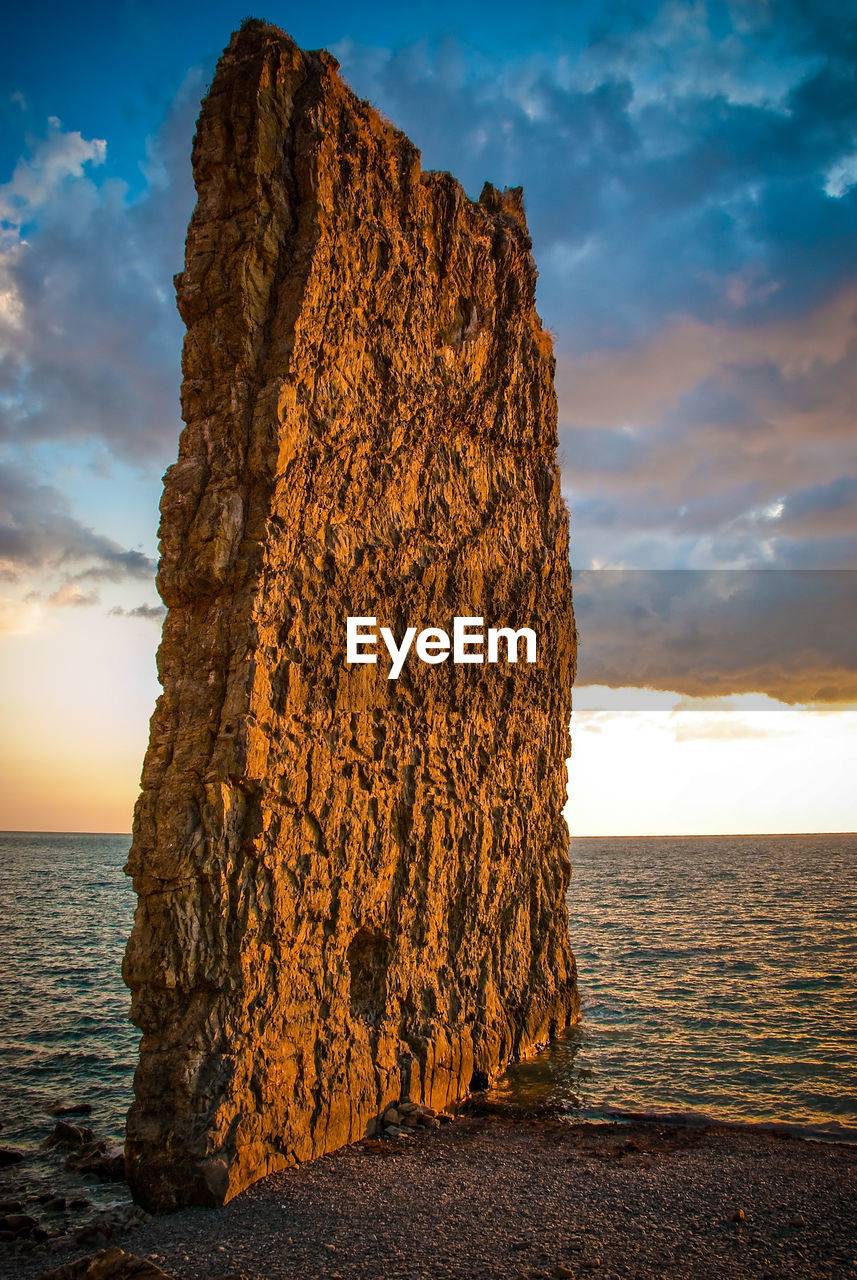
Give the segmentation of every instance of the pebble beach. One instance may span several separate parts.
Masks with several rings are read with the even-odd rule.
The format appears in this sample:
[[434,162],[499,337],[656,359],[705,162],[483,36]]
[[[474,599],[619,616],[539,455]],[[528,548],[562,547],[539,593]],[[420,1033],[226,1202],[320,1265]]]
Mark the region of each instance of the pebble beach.
[[[189,1209],[129,1226],[99,1247],[112,1245],[145,1259],[178,1280],[244,1276],[251,1280],[466,1280],[478,1277],[598,1277],[608,1280],[713,1280],[857,1277],[857,1146],[781,1136],[754,1129],[658,1124],[574,1124],[558,1116],[477,1103],[450,1124],[391,1139],[367,1140],[308,1164],[267,1177],[219,1210]],[[3,1253],[0,1274],[10,1280],[30,1280],[95,1251],[57,1239],[19,1254]]]

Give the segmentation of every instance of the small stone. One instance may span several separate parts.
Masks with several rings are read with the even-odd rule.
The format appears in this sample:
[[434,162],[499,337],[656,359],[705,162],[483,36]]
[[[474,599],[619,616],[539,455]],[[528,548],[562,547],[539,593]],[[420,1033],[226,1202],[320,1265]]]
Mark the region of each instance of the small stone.
[[38,1220],[30,1215],[19,1213],[12,1213],[0,1218],[0,1229],[10,1231],[17,1235],[28,1234],[39,1226]]
[[745,1214],[743,1209],[738,1209],[733,1216],[733,1221],[737,1223],[745,1221]]
[[25,1159],[25,1153],[15,1148],[0,1147],[0,1167],[2,1167],[21,1162]]
[[68,1146],[76,1148],[81,1148],[93,1141],[94,1135],[91,1129],[82,1128],[63,1120],[59,1120],[45,1144],[49,1148],[57,1146]]
[[48,1114],[57,1117],[62,1117],[72,1115],[90,1115],[93,1109],[91,1104],[87,1102],[75,1104],[65,1104],[61,1101],[56,1101],[48,1110]]
[[397,1137],[403,1132],[398,1124],[390,1124],[385,1127],[385,1135],[389,1137]]
[[0,1215],[19,1212],[23,1209],[22,1201],[11,1199],[9,1200],[0,1201]]
[[441,1112],[436,1117],[440,1124],[444,1125],[452,1123],[454,1119],[453,1115]]
[[794,1214],[790,1219],[790,1225],[797,1228],[802,1228],[807,1226],[806,1218],[799,1214]]
[[79,1151],[71,1153],[67,1160],[67,1166],[78,1171],[92,1174],[98,1178],[115,1181],[125,1180],[125,1161],[123,1148],[106,1149],[106,1144],[101,1140],[88,1145]]
[[575,1273],[572,1269],[562,1264],[557,1263],[553,1270],[553,1276],[557,1278],[557,1280],[573,1280]]
[[389,1107],[384,1113],[383,1117],[385,1125],[398,1125],[400,1122],[400,1112],[394,1107]]
[[418,1123],[418,1116],[415,1111],[406,1113],[402,1117],[402,1124],[409,1127],[416,1127]]
[[109,1277],[113,1280],[169,1280],[165,1273],[155,1264],[156,1255],[150,1255],[150,1260],[127,1252],[114,1246],[89,1257],[62,1266],[43,1275],[40,1280],[84,1280],[84,1277],[97,1277],[101,1280],[105,1280]]
[[401,1115],[406,1115],[419,1111],[418,1105],[410,1101],[403,1101],[398,1104],[398,1109]]

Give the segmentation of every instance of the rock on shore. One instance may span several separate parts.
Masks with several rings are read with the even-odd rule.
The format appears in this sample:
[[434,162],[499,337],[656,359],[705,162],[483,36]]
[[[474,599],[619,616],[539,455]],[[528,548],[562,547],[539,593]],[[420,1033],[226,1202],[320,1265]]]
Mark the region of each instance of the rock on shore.
[[[151,1207],[224,1202],[261,1175],[360,1138],[389,1103],[404,1097],[440,1110],[576,1019],[578,1004],[565,901],[568,835],[563,819],[575,642],[568,554],[568,515],[560,493],[552,348],[534,308],[536,276],[520,193],[486,187],[475,202],[449,174],[422,171],[417,148],[342,82],[331,54],[303,52],[280,30],[251,19],[230,41],[202,110],[192,154],[198,198],[176,291],[186,327],[182,405],[186,427],[162,497],[160,592],[168,608],[158,665],[164,691],[153,717],[129,865],[140,901],[124,967],[143,1041],[127,1129],[127,1169],[136,1197]],[[450,629],[455,616],[537,631],[537,661],[491,665],[409,662],[398,680],[387,680],[389,663],[346,666],[345,617],[373,616],[400,638],[407,627]]]
[[167,1274],[150,1260],[127,1252],[117,1247],[113,1247],[65,1264],[45,1273],[39,1280],[172,1280]]

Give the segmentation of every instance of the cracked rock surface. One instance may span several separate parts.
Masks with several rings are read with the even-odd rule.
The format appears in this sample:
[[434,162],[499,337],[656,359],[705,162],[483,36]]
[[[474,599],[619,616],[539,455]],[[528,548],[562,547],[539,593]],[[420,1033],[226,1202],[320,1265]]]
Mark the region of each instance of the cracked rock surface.
[[[534,309],[535,275],[520,193],[486,186],[476,203],[449,174],[423,172],[416,147],[343,83],[331,54],[303,52],[279,29],[252,20],[231,38],[202,109],[192,155],[198,196],[176,294],[185,325],[180,456],[164,480],[159,588],[168,610],[158,662],[163,691],[153,717],[128,868],[140,898],[124,970],[142,1039],[125,1152],[134,1195],[150,1208],[222,1203],[261,1176],[367,1135],[390,1102],[405,1098],[441,1110],[578,1018],[578,1004],[565,901],[569,875],[564,805],[575,644],[568,551],[568,516],[559,489],[552,345]],[[451,629],[456,615],[537,632],[537,661],[430,665],[411,655],[394,681],[382,646],[376,665],[346,664],[346,616],[375,616],[378,626]]]

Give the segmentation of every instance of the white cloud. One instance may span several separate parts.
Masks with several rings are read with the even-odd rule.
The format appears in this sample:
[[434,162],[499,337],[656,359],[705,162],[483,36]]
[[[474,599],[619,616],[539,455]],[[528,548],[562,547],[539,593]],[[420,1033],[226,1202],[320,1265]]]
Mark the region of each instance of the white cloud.
[[190,150],[194,119],[198,111],[199,75],[189,74],[158,133],[147,142],[146,187],[134,196],[126,184],[103,173],[107,142],[64,129],[57,118],[19,161],[0,193],[0,440],[27,454],[42,440],[99,441],[116,456],[154,462],[160,472],[172,458],[179,432],[179,380],[181,325],[175,306],[171,277],[181,266],[183,240],[193,201]]
[[841,199],[857,182],[857,151],[839,159],[831,166],[826,177],[825,188],[826,194],[832,198]]
[[59,118],[49,117],[47,136],[36,145],[30,158],[19,158],[10,181],[0,186],[0,220],[19,230],[33,220],[46,203],[54,198],[58,190],[67,179],[82,178],[86,164],[102,165],[106,157],[106,141],[102,139],[85,140],[79,131],[64,131]]
[[49,596],[48,603],[55,607],[85,607],[100,603],[100,598],[96,590],[85,592],[77,582],[66,581],[58,589]]

